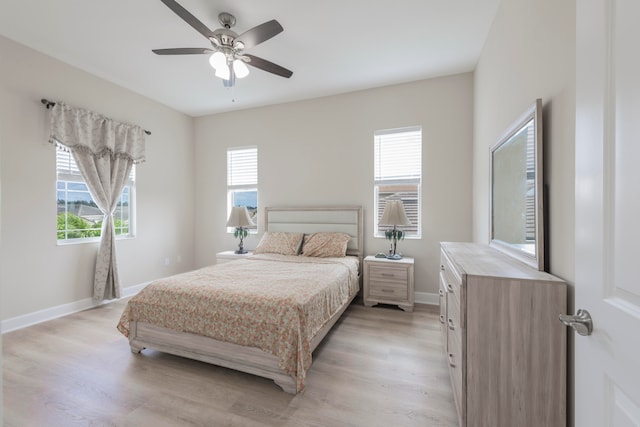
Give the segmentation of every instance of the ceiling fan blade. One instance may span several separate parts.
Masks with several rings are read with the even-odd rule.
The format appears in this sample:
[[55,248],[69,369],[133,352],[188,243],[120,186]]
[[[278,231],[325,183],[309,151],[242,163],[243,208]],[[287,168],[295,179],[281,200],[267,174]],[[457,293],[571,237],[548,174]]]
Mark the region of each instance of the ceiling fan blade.
[[179,55],[200,54],[206,54],[216,52],[212,49],[206,48],[169,48],[167,49],[156,49],[152,50],[155,54],[160,55]]
[[234,41],[241,41],[244,45],[245,49],[253,47],[273,37],[283,31],[283,27],[275,20],[271,20],[250,29],[236,37]]
[[215,37],[213,32],[199,20],[188,11],[175,1],[171,0],[161,0],[164,4],[191,26],[199,32],[208,39]]
[[252,66],[263,70],[286,78],[290,78],[292,76],[293,72],[281,66],[259,57],[253,55],[247,54],[243,54],[243,56],[248,58],[251,60],[247,64]]

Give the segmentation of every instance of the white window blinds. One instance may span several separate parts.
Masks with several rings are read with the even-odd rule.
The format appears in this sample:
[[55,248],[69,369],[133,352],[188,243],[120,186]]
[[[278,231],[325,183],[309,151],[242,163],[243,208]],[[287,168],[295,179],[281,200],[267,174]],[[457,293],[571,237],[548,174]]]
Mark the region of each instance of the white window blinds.
[[415,182],[419,182],[421,175],[421,149],[422,145],[421,128],[417,127],[410,128],[380,131],[376,131],[374,135],[375,149],[375,178],[376,182],[400,181],[405,182],[410,181]]
[[257,147],[245,147],[247,148],[228,149],[227,154],[228,159],[227,163],[228,167],[227,185],[229,190],[247,188],[256,188],[258,180],[257,159]]

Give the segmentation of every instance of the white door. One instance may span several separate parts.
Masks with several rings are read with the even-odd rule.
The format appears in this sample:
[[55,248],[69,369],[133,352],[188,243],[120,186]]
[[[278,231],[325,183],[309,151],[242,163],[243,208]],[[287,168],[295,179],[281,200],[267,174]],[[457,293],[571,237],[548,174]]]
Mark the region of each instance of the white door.
[[640,426],[640,0],[576,0],[577,15],[576,158],[576,218],[575,308],[589,310],[593,321],[593,333],[589,336],[575,335],[575,427]]

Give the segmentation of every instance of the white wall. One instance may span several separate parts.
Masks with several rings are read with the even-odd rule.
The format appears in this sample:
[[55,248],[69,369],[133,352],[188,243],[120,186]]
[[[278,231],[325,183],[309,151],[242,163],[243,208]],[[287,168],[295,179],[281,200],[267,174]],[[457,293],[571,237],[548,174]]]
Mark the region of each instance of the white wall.
[[550,256],[549,268],[552,273],[568,281],[573,282],[574,230],[574,157],[575,93],[575,1],[535,0],[503,0],[492,26],[474,75],[474,122],[473,237],[476,242],[489,242],[489,150],[506,128],[538,98],[543,100],[543,131],[545,158],[545,183],[548,187],[548,200],[549,214],[546,221],[549,231],[548,248]]
[[[573,312],[574,254],[574,219],[575,73],[575,20],[576,0],[502,0],[474,74],[474,144],[473,233],[475,242],[487,242],[489,237],[488,225],[489,149],[508,125],[537,98],[543,98],[543,108],[545,183],[548,187],[548,203],[549,213],[547,217],[549,262],[550,272],[569,282],[569,313]],[[568,364],[568,426],[573,426],[573,336],[569,333]]]
[[[143,283],[152,279],[192,268],[194,257],[194,171],[193,119],[143,97],[4,38],[0,37],[0,117],[2,239],[0,268],[1,320],[91,298],[96,243],[57,246],[56,238],[55,150],[48,140],[48,113],[39,99],[61,100],[69,104],[90,109],[117,120],[139,124],[153,133],[147,140],[147,161],[137,167],[137,238],[117,241],[117,251],[121,283],[124,288]],[[179,255],[183,261],[179,264],[175,261]],[[168,256],[171,265],[164,266]]]
[[[258,145],[259,181],[259,207],[289,205],[363,205],[365,220],[365,250],[368,255],[388,250],[387,240],[373,238],[373,135],[375,130],[420,125],[423,130],[423,239],[401,241],[398,246],[401,252],[416,259],[415,275],[416,291],[436,294],[438,289],[439,241],[471,240],[471,187],[473,76],[469,73],[299,102],[196,118],[196,265],[201,266],[214,262],[216,252],[235,248],[237,243],[231,235],[225,233],[226,211],[226,147]],[[252,235],[244,241],[246,247],[253,248],[259,240],[259,236]]]

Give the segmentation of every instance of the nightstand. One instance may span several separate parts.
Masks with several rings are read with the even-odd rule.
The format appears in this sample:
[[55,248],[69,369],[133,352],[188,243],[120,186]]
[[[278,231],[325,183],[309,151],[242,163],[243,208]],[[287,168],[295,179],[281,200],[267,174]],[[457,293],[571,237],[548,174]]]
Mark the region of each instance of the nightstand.
[[216,263],[219,264],[232,261],[234,260],[246,258],[253,255],[253,251],[249,251],[244,254],[237,254],[232,251],[224,251],[216,254]]
[[413,311],[414,301],[414,258],[403,258],[399,260],[391,260],[384,258],[377,258],[374,256],[367,256],[364,260],[363,268],[364,272],[364,289],[363,301],[365,306],[370,307],[376,304],[381,303],[397,305],[402,309],[406,311]]

